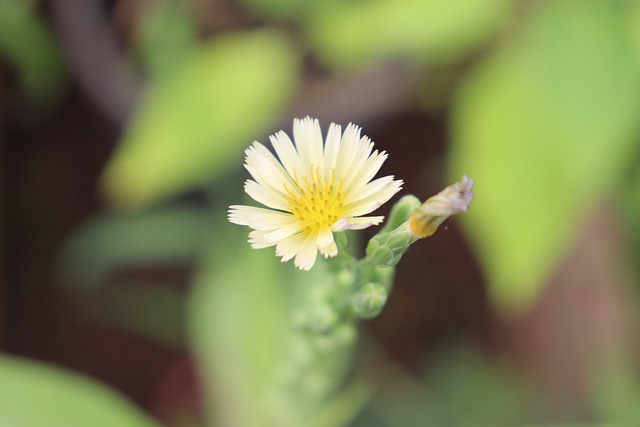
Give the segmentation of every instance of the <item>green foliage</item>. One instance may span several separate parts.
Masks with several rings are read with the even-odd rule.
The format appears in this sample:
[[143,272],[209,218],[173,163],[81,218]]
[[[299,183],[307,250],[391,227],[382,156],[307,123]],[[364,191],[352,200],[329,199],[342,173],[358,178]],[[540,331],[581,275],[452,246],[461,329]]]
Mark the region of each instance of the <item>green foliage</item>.
[[[228,226],[219,226],[217,234],[211,236],[211,247],[205,258],[190,303],[190,330],[193,344],[203,377],[206,400],[205,406],[213,423],[230,427],[259,426],[331,427],[346,424],[361,407],[371,393],[371,386],[361,379],[356,379],[340,393],[336,392],[346,379],[355,331],[353,321],[336,318],[335,313],[343,308],[336,302],[331,274],[320,260],[310,272],[299,271],[290,264],[280,264],[271,249],[253,250],[245,243],[241,233],[228,231]],[[218,245],[221,240],[235,244]]]
[[611,420],[613,425],[626,426],[633,426],[640,417],[640,407],[638,403],[640,396],[640,385],[638,372],[634,362],[627,357],[629,353],[615,355],[614,359],[593,369],[592,382],[591,387],[593,410],[601,419]]
[[158,425],[131,404],[112,391],[85,377],[43,364],[2,355],[0,359],[0,423],[4,427],[121,427],[153,427]]
[[64,83],[65,73],[61,55],[51,33],[44,23],[36,14],[33,7],[33,1],[21,0],[0,0],[0,54],[17,70],[26,91],[37,101],[50,101],[58,95]]
[[[640,259],[640,169],[636,168],[629,177],[618,196],[617,205],[620,211],[626,233],[626,237],[631,245],[631,257],[634,259]],[[634,261],[633,267],[638,278],[640,276],[640,264]],[[636,290],[640,289],[636,286]]]
[[537,5],[521,34],[488,58],[466,79],[454,104],[452,126],[454,132],[450,159],[451,172],[456,176],[463,171],[476,179],[478,191],[471,211],[463,220],[489,280],[491,298],[499,309],[509,311],[524,310],[534,302],[550,273],[563,254],[585,217],[605,193],[619,183],[629,164],[637,139],[637,118],[640,113],[640,79],[629,33],[626,2],[613,2],[560,0]]
[[163,0],[147,5],[146,12],[137,32],[137,47],[147,69],[155,79],[171,78],[173,72],[180,69],[181,64],[191,56],[197,48],[194,24],[183,2],[171,0]]
[[[207,398],[205,403],[212,421],[217,419],[217,425],[232,427],[265,425],[268,411],[264,397],[268,390],[273,374],[272,368],[283,355],[282,351],[289,332],[287,325],[288,299],[282,284],[281,270],[272,254],[265,251],[255,251],[243,246],[234,246],[232,251],[213,246],[219,237],[213,237],[213,245],[200,274],[191,299],[190,316],[190,327],[194,348],[202,371],[204,388]],[[243,238],[238,235],[238,244],[243,243]]]
[[161,283],[153,281],[146,282],[138,280],[136,281],[121,281],[102,288],[96,293],[97,306],[93,315],[100,321],[109,326],[135,334],[172,347],[181,348],[185,345],[184,319],[186,311],[184,293],[167,283]]
[[541,417],[541,397],[527,384],[495,360],[480,353],[476,349],[465,346],[457,346],[444,349],[431,359],[423,374],[418,378],[408,376],[400,367],[393,364],[386,366],[387,372],[385,380],[363,416],[352,426],[357,427],[368,427],[372,425],[388,427],[411,427],[415,426],[434,427],[446,426],[453,427],[488,426],[534,426],[526,422],[535,421],[534,413]]
[[317,54],[330,64],[339,68],[363,65],[383,58],[419,60],[427,60],[433,62],[451,61],[479,46],[506,23],[512,7],[512,0],[478,0],[470,2],[463,0],[364,0],[360,1],[336,1],[318,2],[306,12],[304,27]]
[[263,30],[220,37],[201,47],[185,61],[180,70],[176,70],[171,79],[161,80],[151,87],[136,116],[103,175],[103,185],[112,202],[120,206],[133,207],[143,206],[181,191],[188,187],[201,185],[236,167],[247,142],[266,131],[280,115],[296,86],[297,78],[297,57],[290,42],[276,32]]
[[315,0],[242,0],[246,7],[255,13],[270,18],[291,18],[298,14],[305,6],[312,4]]
[[203,245],[202,231],[207,229],[210,219],[207,212],[193,208],[177,207],[130,214],[106,214],[91,221],[76,231],[65,246],[60,256],[60,266],[62,273],[70,283],[94,287],[102,284],[107,275],[122,266],[174,264],[191,262],[197,257]]

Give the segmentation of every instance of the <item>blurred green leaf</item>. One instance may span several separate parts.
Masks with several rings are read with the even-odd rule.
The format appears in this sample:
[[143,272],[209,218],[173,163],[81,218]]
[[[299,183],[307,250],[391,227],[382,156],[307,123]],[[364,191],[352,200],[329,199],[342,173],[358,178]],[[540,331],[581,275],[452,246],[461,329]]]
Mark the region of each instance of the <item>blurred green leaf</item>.
[[382,58],[407,58],[435,62],[450,61],[478,47],[507,22],[512,10],[512,0],[478,0],[470,2],[465,0],[365,0],[361,1],[338,1],[318,2],[308,12],[308,18],[304,23],[312,45],[323,59],[334,66],[355,66]]
[[6,356],[0,356],[0,420],[2,427],[142,427],[159,426],[132,404],[113,391],[88,378],[37,362]]
[[110,325],[124,330],[170,346],[183,347],[185,342],[184,324],[186,295],[168,284],[153,282],[146,283],[138,280],[134,282],[119,282],[103,288],[97,296],[98,304],[95,314],[98,319]]
[[[636,259],[640,259],[640,168],[635,168],[618,195],[617,206],[621,214],[621,218],[624,222],[624,228],[627,233],[625,237],[631,245],[632,252],[630,260]],[[635,282],[636,288],[636,292],[639,288],[640,282],[640,263],[634,262],[630,262],[631,268],[635,270],[636,278]]]
[[137,47],[147,68],[154,78],[169,78],[175,70],[179,70],[184,60],[188,60],[197,47],[197,42],[195,25],[185,6],[185,2],[173,0],[163,0],[147,4],[141,23],[137,29]]
[[17,71],[26,90],[35,99],[39,101],[48,101],[58,94],[64,82],[65,72],[61,55],[52,34],[35,12],[33,1],[19,0],[0,0],[0,52]]
[[111,201],[118,206],[139,207],[219,177],[225,172],[236,168],[241,164],[242,152],[257,135],[261,135],[281,115],[298,81],[297,55],[291,43],[281,35],[272,31],[262,30],[222,36],[203,46],[184,63],[181,70],[177,70],[171,79],[165,79],[151,87],[136,116],[103,174],[102,184]]
[[453,109],[453,137],[450,169],[454,177],[466,173],[476,180],[476,196],[469,214],[462,219],[484,268],[490,285],[490,297],[499,309],[512,312],[526,309],[535,301],[548,277],[593,206],[605,193],[620,181],[634,150],[638,131],[637,118],[640,113],[640,79],[628,31],[625,2],[614,2],[561,0],[538,4],[522,33],[487,60],[467,78],[460,90]]
[[241,0],[251,12],[252,11],[257,14],[271,18],[290,18],[297,14],[298,12],[308,4],[313,2],[315,0]]
[[346,388],[331,399],[323,410],[309,421],[308,427],[334,427],[346,425],[360,413],[371,398],[374,392],[375,388],[370,379],[367,379],[363,376],[353,380]]
[[91,221],[75,232],[62,250],[59,261],[61,272],[70,283],[86,286],[95,286],[101,284],[107,275],[119,267],[135,265],[156,265],[170,263],[176,264],[195,261],[203,244],[202,235],[209,225],[210,219],[206,212],[199,209],[183,207],[172,208],[132,214],[106,214]]
[[635,361],[628,357],[629,353],[615,355],[614,360],[609,360],[594,369],[592,373],[592,383],[590,388],[592,395],[592,404],[595,414],[602,419],[609,420],[621,426],[633,426],[640,418],[640,382],[640,375],[637,370]]
[[211,419],[217,425],[228,427],[262,426],[299,427],[335,427],[346,424],[360,409],[371,394],[371,385],[359,377],[338,393],[333,393],[346,382],[351,360],[351,347],[355,333],[353,324],[344,324],[322,332],[309,332],[300,325],[324,299],[327,285],[333,280],[327,265],[319,259],[311,271],[299,271],[291,263],[281,264],[271,248],[255,251],[246,242],[246,234],[238,228],[228,224],[217,228],[211,239],[210,251],[206,255],[189,305],[191,337],[203,377],[206,405]]
[[295,286],[299,283],[285,283],[281,266],[271,250],[252,250],[240,233],[236,233],[237,239],[225,239],[229,247],[219,244],[219,236],[212,236],[212,251],[207,256],[191,298],[190,313],[190,330],[197,358],[203,377],[206,407],[212,420],[217,420],[216,425],[228,427],[267,426],[269,408],[266,397],[273,380],[275,366],[279,366],[290,331],[289,321],[290,309],[286,286]]
[[466,346],[453,346],[437,353],[429,363],[421,379],[416,379],[394,365],[387,366],[387,377],[368,410],[369,416],[374,415],[386,426],[394,427],[433,426],[467,427],[472,426],[519,426],[538,418],[544,419],[540,396],[536,395],[533,390],[521,377],[517,377],[504,365],[479,353],[476,349]]

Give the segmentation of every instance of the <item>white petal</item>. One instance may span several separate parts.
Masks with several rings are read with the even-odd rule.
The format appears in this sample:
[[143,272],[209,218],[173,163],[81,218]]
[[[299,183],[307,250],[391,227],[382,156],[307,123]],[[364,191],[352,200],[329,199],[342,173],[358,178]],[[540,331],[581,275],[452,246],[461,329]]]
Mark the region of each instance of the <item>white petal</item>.
[[296,256],[302,249],[307,239],[307,234],[303,233],[299,233],[288,237],[284,239],[277,243],[276,248],[276,255],[281,257],[282,262],[286,262]]
[[280,160],[287,172],[291,177],[302,176],[301,162],[295,147],[288,135],[284,131],[280,131],[270,137],[270,141],[276,152]]
[[333,240],[330,244],[324,247],[319,247],[319,249],[321,253],[325,258],[337,256],[338,250],[336,243]]
[[350,166],[348,170],[343,175],[345,188],[349,188],[353,180],[357,178],[360,174],[361,169],[371,154],[374,143],[367,137],[362,137],[356,144],[356,150],[354,162]]
[[272,187],[266,187],[252,180],[247,180],[244,187],[245,191],[251,198],[268,207],[284,211],[290,211],[290,207],[289,205],[281,193],[272,189]]
[[267,240],[266,235],[269,231],[259,230],[254,230],[249,233],[249,242],[252,248],[256,249],[260,249],[270,247],[276,244]]
[[286,194],[285,183],[292,187],[296,185],[281,164],[265,146],[255,141],[254,143],[246,152],[245,167],[256,181],[262,185],[270,187],[283,194]]
[[300,250],[296,256],[294,261],[294,265],[299,268],[303,270],[310,270],[313,266],[315,262],[317,255],[318,249],[316,243],[316,233],[310,233],[305,240]]
[[317,238],[316,243],[319,248],[322,248],[330,245],[333,241],[333,234],[330,228],[323,228],[319,230]]
[[371,194],[367,197],[359,200],[345,207],[344,214],[351,217],[357,217],[372,212],[390,199],[401,189],[402,181],[392,181],[375,193]]
[[356,153],[358,148],[357,144],[360,139],[360,128],[350,123],[345,130],[342,136],[338,158],[336,164],[336,175],[343,178],[355,160]]
[[346,218],[343,226],[342,231],[347,230],[359,230],[367,228],[371,226],[380,224],[384,220],[384,216],[374,216],[372,217]]
[[254,229],[265,230],[273,230],[288,225],[297,220],[294,215],[287,213],[274,211],[269,209],[240,205],[233,205],[229,207],[228,216],[229,221],[235,224],[248,226]]
[[352,205],[359,204],[361,200],[366,200],[372,197],[377,198],[380,193],[389,188],[397,188],[398,191],[403,181],[394,181],[394,176],[384,176],[386,177],[379,178],[366,184],[359,192],[349,192],[346,197],[344,203],[347,208]]
[[330,171],[335,169],[340,147],[341,130],[341,126],[331,122],[327,135],[324,149],[324,153],[325,173],[330,175]]
[[311,169],[311,165],[320,166],[322,159],[322,136],[320,127],[317,119],[312,119],[308,116],[303,119],[295,119],[293,129],[295,145],[302,164],[303,176],[298,177],[301,179],[305,176],[309,176]]
[[360,170],[354,173],[355,178],[351,182],[347,191],[357,192],[362,191],[362,189],[377,173],[388,156],[384,151],[380,153],[376,150],[361,167]]
[[276,243],[290,236],[302,231],[302,228],[297,220],[294,218],[292,222],[275,230],[268,233],[265,237],[267,241],[271,242]]

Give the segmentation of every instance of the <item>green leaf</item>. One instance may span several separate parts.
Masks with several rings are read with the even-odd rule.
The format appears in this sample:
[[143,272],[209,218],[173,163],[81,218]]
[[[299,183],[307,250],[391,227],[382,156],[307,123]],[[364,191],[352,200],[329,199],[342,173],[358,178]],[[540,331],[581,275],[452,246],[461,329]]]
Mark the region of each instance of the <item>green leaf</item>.
[[109,273],[120,267],[134,265],[157,265],[170,263],[177,264],[195,261],[203,242],[202,236],[210,221],[209,216],[202,210],[185,207],[172,208],[131,214],[106,214],[87,223],[74,233],[66,244],[61,253],[59,263],[62,274],[71,283],[86,286],[96,286],[102,283]]
[[453,106],[452,121],[453,136],[450,169],[453,177],[463,172],[476,179],[476,197],[469,213],[462,218],[488,279],[491,299],[502,311],[521,311],[534,303],[550,273],[560,260],[583,220],[597,201],[619,183],[629,162],[637,140],[637,118],[640,113],[640,81],[626,20],[625,2],[603,2],[596,0],[561,0],[540,4],[521,33],[475,70],[463,84]]
[[511,13],[512,0],[478,0],[474,1],[458,0],[370,0],[366,1],[337,1],[317,2],[316,7],[310,10],[305,26],[313,46],[325,61],[335,66],[355,66],[382,58],[395,58],[399,57],[437,62],[451,61],[479,46],[506,23]]
[[0,52],[17,71],[24,86],[28,93],[36,99],[42,101],[49,101],[58,94],[64,84],[65,72],[61,55],[52,34],[35,12],[32,1],[18,0],[0,0]]
[[133,405],[115,392],[88,378],[54,367],[28,360],[5,356],[0,356],[0,422],[3,427],[141,427],[159,426]]
[[178,348],[184,347],[185,338],[184,334],[185,300],[185,293],[168,284],[153,282],[146,282],[138,280],[133,282],[125,281],[112,284],[101,289],[96,296],[96,307],[91,314],[95,315],[97,319],[109,325],[144,337],[166,345]]
[[205,406],[213,424],[228,427],[256,427],[277,425],[281,427],[334,426],[346,424],[358,411],[371,394],[371,384],[358,377],[338,394],[337,389],[346,382],[356,332],[352,323],[335,324],[334,318],[327,321],[326,304],[334,303],[328,293],[333,281],[328,264],[319,259],[311,271],[299,271],[291,263],[282,264],[274,254],[274,248],[255,250],[247,244],[244,230],[229,225],[217,228],[211,239],[211,249],[206,255],[189,304],[189,330],[203,381]]
[[313,3],[313,0],[242,0],[242,1],[247,9],[256,14],[264,16],[268,18],[290,18],[297,14],[303,8],[309,3]]
[[137,114],[103,174],[102,184],[110,200],[118,206],[138,207],[152,203],[194,186],[202,185],[237,167],[241,163],[242,152],[256,136],[265,133],[283,111],[298,81],[298,57],[291,43],[281,35],[272,31],[262,30],[235,34],[217,38],[199,49],[184,62],[182,69],[174,72],[171,79],[163,79],[152,85]]
[[176,69],[180,69],[180,65],[193,54],[197,46],[196,42],[195,25],[184,3],[172,0],[164,0],[146,5],[142,21],[136,30],[136,40],[138,49],[146,67],[154,78],[169,78]]
[[230,427],[265,426],[271,409],[266,404],[275,367],[279,365],[290,330],[289,321],[290,310],[286,287],[300,285],[286,281],[282,274],[282,267],[271,250],[252,250],[240,233],[230,234],[239,238],[224,241],[239,243],[230,247],[214,246],[221,236],[212,239],[212,246],[199,275],[196,288],[192,294],[190,309],[190,330],[196,355],[201,369],[206,399],[205,404],[211,418],[217,421],[216,425]]
[[[626,233],[625,237],[631,247],[630,259],[640,259],[640,169],[636,168],[625,183],[622,190],[618,195],[616,204],[621,216]],[[637,290],[640,284],[640,280],[636,280],[640,277],[640,264],[634,262],[632,267],[636,277],[635,284]]]

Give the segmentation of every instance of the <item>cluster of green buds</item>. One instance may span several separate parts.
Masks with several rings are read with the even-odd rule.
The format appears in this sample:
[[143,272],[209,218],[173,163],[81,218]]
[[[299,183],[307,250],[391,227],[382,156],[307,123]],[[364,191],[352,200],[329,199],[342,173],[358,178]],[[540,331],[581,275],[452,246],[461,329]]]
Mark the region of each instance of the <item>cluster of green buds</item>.
[[356,314],[364,318],[374,317],[382,310],[389,292],[395,267],[410,245],[421,239],[432,235],[447,218],[468,210],[474,194],[473,189],[474,181],[465,175],[463,180],[447,187],[439,193],[422,203],[414,196],[410,195],[405,196],[396,203],[392,209],[389,219],[381,231],[370,240],[366,249],[366,257],[361,260],[358,266],[359,276],[369,279],[382,277],[382,280],[365,280],[355,292],[353,307]]

